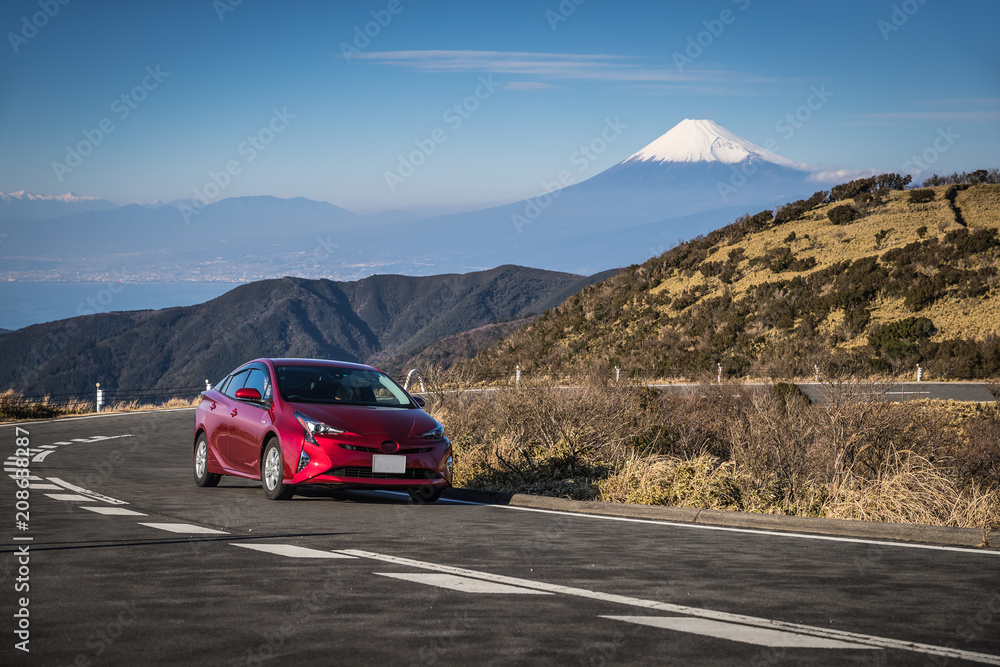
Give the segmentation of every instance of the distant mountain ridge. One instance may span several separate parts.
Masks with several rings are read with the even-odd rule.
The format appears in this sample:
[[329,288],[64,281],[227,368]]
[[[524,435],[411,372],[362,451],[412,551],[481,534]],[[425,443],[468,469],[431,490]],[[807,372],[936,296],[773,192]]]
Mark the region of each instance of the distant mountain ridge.
[[56,196],[41,195],[20,190],[12,193],[0,193],[0,219],[8,218],[30,220],[46,220],[83,212],[109,210],[119,208],[110,201],[94,197],[82,197],[71,192]]
[[88,280],[113,272],[153,275],[141,278],[171,281],[213,274],[215,279],[240,280],[241,263],[252,276],[302,275],[350,280],[378,273],[427,274],[470,271],[509,263],[580,274],[641,262],[660,249],[724,225],[738,214],[809,196],[817,187],[807,169],[743,138],[712,121],[686,119],[626,159],[584,181],[557,189],[560,183],[571,182],[580,171],[554,174],[543,195],[488,209],[416,219],[410,214],[395,212],[361,216],[331,204],[301,198],[237,197],[206,204],[178,200],[165,205],[132,205],[101,210],[80,210],[25,229],[28,212],[17,218],[0,210],[0,232],[9,234],[0,248],[0,262],[18,280]]
[[201,305],[153,311],[96,314],[27,327],[4,335],[4,343],[0,348],[0,387],[16,388],[27,395],[79,393],[87,396],[97,382],[109,389],[160,389],[197,384],[207,379],[213,382],[244,360],[261,356],[320,357],[375,363],[392,373],[404,370],[407,362],[436,340],[478,327],[537,314],[554,307],[586,285],[607,275],[588,277],[513,266],[504,266],[482,272],[424,277],[380,275],[353,282],[285,278],[249,283]]

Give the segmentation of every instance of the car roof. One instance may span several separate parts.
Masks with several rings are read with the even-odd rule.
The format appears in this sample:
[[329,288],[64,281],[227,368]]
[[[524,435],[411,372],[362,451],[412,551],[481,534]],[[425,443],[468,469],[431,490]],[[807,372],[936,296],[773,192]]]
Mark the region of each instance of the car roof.
[[260,362],[269,362],[275,366],[323,366],[335,368],[347,368],[369,370],[378,370],[373,367],[368,365],[336,360],[315,359],[301,358],[269,358],[254,360]]

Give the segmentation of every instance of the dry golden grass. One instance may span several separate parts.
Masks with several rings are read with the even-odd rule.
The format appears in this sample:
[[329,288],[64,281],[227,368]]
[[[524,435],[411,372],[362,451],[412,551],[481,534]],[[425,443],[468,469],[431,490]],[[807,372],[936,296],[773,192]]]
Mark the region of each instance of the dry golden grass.
[[[708,287],[703,299],[721,296],[727,288],[736,299],[758,285],[818,271],[840,262],[881,255],[891,249],[929,238],[940,237],[959,228],[944,196],[948,186],[936,186],[936,200],[925,204],[913,204],[908,201],[909,191],[890,192],[883,205],[867,216],[847,225],[833,225],[826,217],[827,211],[843,202],[820,206],[798,219],[751,235],[734,244],[720,244],[706,259],[710,262],[725,262],[730,251],[742,247],[746,258],[739,265],[743,277],[729,286],[695,271],[693,275],[675,274],[650,290],[650,294],[664,294],[675,297],[692,288]],[[935,341],[958,338],[981,339],[986,336],[1000,333],[1000,299],[950,298],[938,300],[919,313],[933,321],[938,330]],[[970,227],[1000,227],[1000,185],[980,185],[958,192],[957,202]],[[768,250],[788,245],[799,259],[814,258],[818,264],[805,272],[784,271],[779,276],[760,265],[750,270],[750,260],[764,255]],[[914,316],[913,312],[905,308],[902,298],[878,299],[871,313],[873,323],[886,323]],[[820,325],[823,331],[835,331],[843,321],[843,312],[836,311]],[[842,344],[845,349],[867,345],[867,337],[861,334]],[[656,309],[668,320],[677,313],[666,303]],[[628,304],[623,309],[622,323],[628,323],[631,311],[641,306]],[[883,230],[891,231],[881,243],[877,243],[876,235]],[[784,241],[793,231],[796,237],[791,243]],[[1000,257],[994,256],[993,265],[1000,266]]]
[[874,479],[862,479],[850,474],[845,477],[836,495],[828,500],[822,511],[823,516],[832,518],[990,529],[1000,527],[1000,489],[983,489],[978,483],[962,489],[939,468],[923,457],[912,453],[896,452],[893,461],[887,463],[885,473]]
[[992,184],[987,184],[961,191],[957,194],[956,201],[961,210],[966,221],[971,228],[982,227],[1000,227],[1000,185]]
[[103,407],[102,413],[108,412],[115,413],[131,412],[194,407],[199,403],[201,397],[196,397],[192,399],[172,398],[164,403],[141,403],[137,401],[122,402]]
[[983,528],[1000,528],[1000,408],[996,404],[974,405],[935,401],[900,404],[884,402],[876,392],[881,383],[844,381],[830,385],[827,401],[813,405],[794,392],[777,392],[738,384],[699,385],[693,392],[660,394],[645,388],[608,386],[596,381],[572,391],[527,384],[490,393],[439,393],[427,409],[445,424],[455,449],[455,484],[471,488],[615,502]]
[[[47,398],[40,400],[27,400],[20,394],[10,389],[0,394],[0,421],[9,422],[51,418],[63,416],[85,414],[94,412],[94,403],[89,401],[72,400],[67,403],[54,404]],[[115,413],[189,407],[197,406],[198,398],[190,399],[173,398],[163,404],[141,403],[137,401],[125,402],[104,406],[101,411]]]

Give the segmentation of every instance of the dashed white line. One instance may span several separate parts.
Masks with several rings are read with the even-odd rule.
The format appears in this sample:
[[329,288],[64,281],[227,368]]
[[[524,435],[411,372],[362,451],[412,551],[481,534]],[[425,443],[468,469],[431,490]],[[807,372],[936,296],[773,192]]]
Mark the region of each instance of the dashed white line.
[[153,523],[139,522],[140,525],[169,532],[187,534],[229,534],[223,531],[207,528],[191,524],[179,523]]
[[56,500],[63,501],[86,502],[95,502],[94,498],[83,495],[66,493],[62,494],[52,493],[44,493],[45,496]]
[[49,477],[48,480],[65,488],[87,496],[93,500],[99,500],[114,505],[126,505],[130,503],[120,500],[80,487],[56,477]]
[[608,616],[599,616],[604,618],[682,632],[775,648],[851,649],[880,650],[876,647],[776,630],[722,622],[699,618],[685,617]]
[[286,544],[256,544],[230,543],[234,546],[278,555],[295,558],[340,559],[349,559],[356,558],[342,553],[331,551],[326,551]]
[[120,507],[92,506],[81,506],[85,509],[99,514],[106,515],[131,516],[149,516],[141,512],[131,510]]
[[60,491],[64,490],[63,487],[54,484],[42,483],[29,482],[29,490],[47,490]]
[[467,593],[488,594],[516,594],[553,595],[549,592],[526,588],[443,573],[394,573],[374,572],[375,575],[410,581]]
[[911,651],[931,655],[968,660],[985,664],[1000,665],[1000,656],[874,636],[769,619],[637,598],[511,577],[411,559],[346,548],[341,553],[416,568],[481,579],[497,583],[567,595],[722,622],[789,632],[881,648]]

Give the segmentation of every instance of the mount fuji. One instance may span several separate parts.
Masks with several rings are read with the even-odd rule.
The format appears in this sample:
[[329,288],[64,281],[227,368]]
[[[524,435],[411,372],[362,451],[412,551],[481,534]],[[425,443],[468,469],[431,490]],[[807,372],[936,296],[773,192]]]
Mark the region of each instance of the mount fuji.
[[810,179],[811,170],[736,135],[713,121],[686,119],[629,157],[587,180],[537,197],[499,207],[418,221],[416,237],[401,227],[397,230],[406,243],[385,249],[397,255],[401,249],[422,255],[422,266],[443,270],[465,270],[511,263],[589,274],[613,266],[641,262],[679,242],[728,224],[744,213],[754,213],[811,195],[820,186]]

